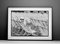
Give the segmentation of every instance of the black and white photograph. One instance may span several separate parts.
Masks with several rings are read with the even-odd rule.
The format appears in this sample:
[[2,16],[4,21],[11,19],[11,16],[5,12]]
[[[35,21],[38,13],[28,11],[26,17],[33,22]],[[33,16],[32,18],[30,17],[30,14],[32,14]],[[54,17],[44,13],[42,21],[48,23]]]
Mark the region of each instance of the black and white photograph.
[[21,8],[15,7],[17,8],[11,7],[9,8],[8,9],[8,39],[19,40],[52,40],[52,8],[45,8],[47,7],[43,8]]

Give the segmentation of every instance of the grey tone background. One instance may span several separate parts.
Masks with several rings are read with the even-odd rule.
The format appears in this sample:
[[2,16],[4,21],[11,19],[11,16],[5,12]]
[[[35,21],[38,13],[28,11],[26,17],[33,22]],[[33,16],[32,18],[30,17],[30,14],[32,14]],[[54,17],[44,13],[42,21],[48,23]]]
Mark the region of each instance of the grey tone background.
[[0,40],[7,40],[7,26],[8,18],[8,14],[7,7],[9,6],[22,7],[52,7],[53,9],[53,38],[52,36],[53,40],[60,40],[60,20],[59,22],[60,16],[60,0],[0,0]]

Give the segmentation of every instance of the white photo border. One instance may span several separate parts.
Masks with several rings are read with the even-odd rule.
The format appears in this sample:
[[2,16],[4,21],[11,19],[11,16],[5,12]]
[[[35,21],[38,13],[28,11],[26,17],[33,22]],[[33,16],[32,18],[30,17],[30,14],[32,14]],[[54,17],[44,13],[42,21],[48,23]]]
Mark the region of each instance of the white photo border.
[[[50,7],[45,7],[37,8],[39,7],[35,8],[21,8],[15,7],[17,8],[13,7],[9,7],[8,10],[8,41],[9,39],[18,40],[52,40],[52,8]],[[11,11],[13,10],[48,10],[49,12],[49,36],[47,37],[23,37],[21,36],[22,37],[18,36],[14,37],[16,36],[11,36]]]

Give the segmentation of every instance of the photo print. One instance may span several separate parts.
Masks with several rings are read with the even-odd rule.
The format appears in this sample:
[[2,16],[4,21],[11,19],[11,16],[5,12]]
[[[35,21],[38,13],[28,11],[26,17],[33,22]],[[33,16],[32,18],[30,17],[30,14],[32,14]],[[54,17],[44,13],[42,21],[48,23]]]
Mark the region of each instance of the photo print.
[[52,15],[51,17],[52,13],[51,8],[8,8],[8,20],[9,18],[8,23],[8,39],[16,39],[20,40],[20,39],[24,40],[23,39],[29,40],[33,40],[31,39],[36,40],[52,40]]

